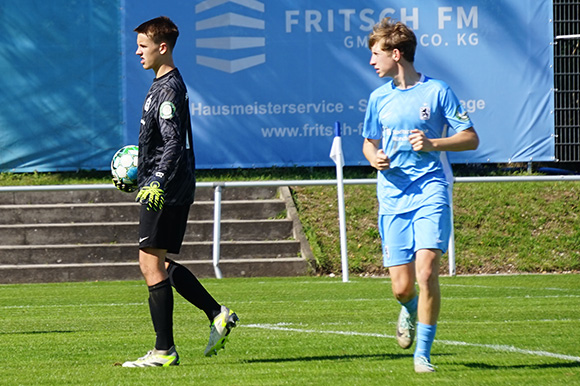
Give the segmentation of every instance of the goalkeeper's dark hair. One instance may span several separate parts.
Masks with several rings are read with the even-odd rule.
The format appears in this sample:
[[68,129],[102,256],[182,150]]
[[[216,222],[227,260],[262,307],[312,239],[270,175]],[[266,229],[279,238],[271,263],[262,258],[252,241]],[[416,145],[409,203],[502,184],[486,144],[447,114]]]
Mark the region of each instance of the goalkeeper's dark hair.
[[384,51],[391,51],[395,49],[399,50],[404,58],[409,62],[413,63],[417,44],[417,40],[415,34],[411,29],[401,22],[396,22],[391,19],[392,18],[386,17],[374,26],[372,31],[369,36],[368,46],[370,50],[377,42],[381,43],[381,49]]
[[133,31],[144,34],[158,44],[165,42],[172,52],[175,46],[179,33],[178,27],[166,16],[161,16],[145,22],[140,25]]

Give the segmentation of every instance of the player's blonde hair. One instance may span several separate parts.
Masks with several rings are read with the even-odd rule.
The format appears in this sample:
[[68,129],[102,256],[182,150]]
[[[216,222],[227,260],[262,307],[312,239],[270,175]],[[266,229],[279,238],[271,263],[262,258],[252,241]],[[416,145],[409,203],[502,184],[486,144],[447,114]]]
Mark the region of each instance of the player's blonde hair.
[[414,59],[417,42],[415,34],[411,29],[401,22],[396,22],[391,19],[392,18],[386,17],[374,26],[372,31],[369,36],[368,46],[370,50],[376,43],[380,42],[382,51],[391,51],[397,48],[408,62],[414,62]]

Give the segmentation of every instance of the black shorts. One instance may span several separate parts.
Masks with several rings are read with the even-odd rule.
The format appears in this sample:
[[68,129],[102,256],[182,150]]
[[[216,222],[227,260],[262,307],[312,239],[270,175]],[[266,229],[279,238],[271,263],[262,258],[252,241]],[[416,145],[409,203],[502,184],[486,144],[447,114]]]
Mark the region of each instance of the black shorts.
[[147,210],[147,205],[141,205],[140,213],[139,232],[139,248],[154,248],[167,250],[167,253],[178,254],[180,250],[184,237],[186,228],[190,205],[178,206],[164,206],[160,211],[151,211]]

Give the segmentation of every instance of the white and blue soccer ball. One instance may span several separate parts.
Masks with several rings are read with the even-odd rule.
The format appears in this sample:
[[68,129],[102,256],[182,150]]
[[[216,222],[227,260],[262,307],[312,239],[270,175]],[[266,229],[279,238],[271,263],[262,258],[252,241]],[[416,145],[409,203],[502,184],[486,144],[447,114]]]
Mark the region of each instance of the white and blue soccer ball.
[[111,163],[111,170],[113,177],[124,184],[131,186],[137,186],[138,150],[138,146],[134,145],[128,145],[117,151],[113,157]]

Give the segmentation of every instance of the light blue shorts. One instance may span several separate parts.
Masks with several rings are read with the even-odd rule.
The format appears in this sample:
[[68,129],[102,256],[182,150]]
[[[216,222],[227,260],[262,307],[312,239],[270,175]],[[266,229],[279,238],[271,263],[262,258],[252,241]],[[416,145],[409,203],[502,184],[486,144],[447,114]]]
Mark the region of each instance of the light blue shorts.
[[447,250],[451,228],[451,221],[450,206],[443,204],[423,206],[413,211],[401,214],[391,215],[379,215],[378,228],[382,240],[383,258],[383,263],[385,267],[407,264],[415,260],[415,252],[421,249],[440,249],[444,254]]

